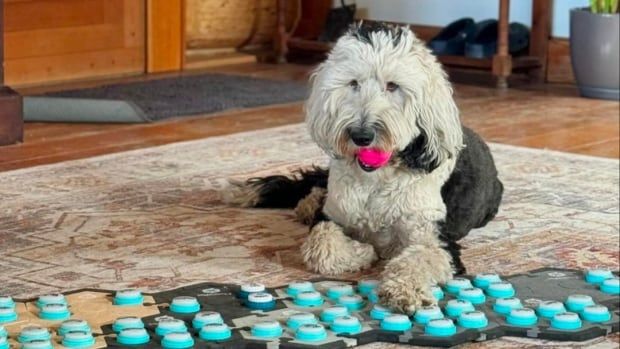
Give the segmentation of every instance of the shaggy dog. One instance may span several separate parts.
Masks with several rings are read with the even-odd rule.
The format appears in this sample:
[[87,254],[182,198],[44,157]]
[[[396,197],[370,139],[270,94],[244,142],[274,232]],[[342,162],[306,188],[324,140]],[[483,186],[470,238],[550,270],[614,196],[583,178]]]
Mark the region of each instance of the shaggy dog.
[[[458,241],[472,229],[484,226],[497,212],[503,190],[489,149],[478,135],[461,125],[449,82],[441,66],[423,43],[407,28],[376,24],[357,24],[338,41],[325,62],[318,67],[311,78],[311,92],[305,107],[306,120],[312,138],[331,158],[328,170],[318,169],[302,170],[293,175],[251,179],[228,188],[224,192],[226,201],[247,207],[296,208],[299,219],[311,225],[310,234],[301,249],[304,261],[309,269],[322,274],[339,274],[368,268],[379,259],[387,260],[378,288],[381,303],[399,311],[411,313],[420,306],[435,303],[430,285],[446,282],[455,274],[464,273]],[[390,156],[386,164],[369,164],[360,157],[361,151],[369,149]]]

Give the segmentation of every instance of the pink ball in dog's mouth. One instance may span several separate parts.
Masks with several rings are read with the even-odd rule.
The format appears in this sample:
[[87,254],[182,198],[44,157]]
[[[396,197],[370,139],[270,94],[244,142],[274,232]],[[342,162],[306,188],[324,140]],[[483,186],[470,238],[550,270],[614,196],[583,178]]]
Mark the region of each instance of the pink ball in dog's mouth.
[[358,161],[364,170],[374,170],[384,166],[388,163],[392,155],[392,152],[386,151],[380,149],[374,148],[360,148],[356,154]]

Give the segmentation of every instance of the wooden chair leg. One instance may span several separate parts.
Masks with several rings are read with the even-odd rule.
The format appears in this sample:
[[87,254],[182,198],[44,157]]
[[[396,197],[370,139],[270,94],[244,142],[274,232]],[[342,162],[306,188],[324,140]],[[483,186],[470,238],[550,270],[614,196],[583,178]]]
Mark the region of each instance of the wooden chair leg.
[[512,71],[512,58],[509,52],[509,43],[508,39],[509,35],[509,0],[500,0],[499,17],[498,46],[496,55],[493,58],[492,70],[497,80],[497,87],[503,89],[508,87],[507,79],[510,75]]
[[275,60],[276,63],[285,63],[288,50],[288,35],[286,27],[286,4],[288,0],[277,0],[277,23],[276,34],[274,38]]
[[529,75],[532,81],[541,83],[546,81],[548,52],[548,47],[551,27],[551,0],[533,0],[532,17],[532,27],[530,39],[530,48],[529,52],[530,56],[537,57],[541,65],[540,68],[530,70]]
[[7,145],[23,141],[23,114],[22,99],[20,95],[8,87],[4,85],[4,0],[0,0],[0,145]]

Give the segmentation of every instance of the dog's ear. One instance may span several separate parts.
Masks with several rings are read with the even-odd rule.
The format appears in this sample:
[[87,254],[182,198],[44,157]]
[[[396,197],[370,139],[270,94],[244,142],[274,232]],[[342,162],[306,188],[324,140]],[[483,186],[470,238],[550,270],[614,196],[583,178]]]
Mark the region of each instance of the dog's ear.
[[[463,139],[458,109],[454,100],[451,88],[444,71],[437,64],[436,71],[428,73],[429,78],[425,87],[418,93],[416,106],[413,111],[419,133],[400,154],[401,158],[408,167],[414,169],[421,169],[430,173],[445,161],[457,156],[462,147]],[[436,68],[431,65],[430,69]]]

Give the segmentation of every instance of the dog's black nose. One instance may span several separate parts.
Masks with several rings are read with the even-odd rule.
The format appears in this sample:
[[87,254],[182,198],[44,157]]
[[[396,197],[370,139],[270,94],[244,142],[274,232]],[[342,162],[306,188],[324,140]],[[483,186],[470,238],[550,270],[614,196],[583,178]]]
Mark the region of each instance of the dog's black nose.
[[375,131],[371,129],[365,128],[354,128],[349,131],[350,137],[354,144],[361,147],[370,145],[374,141],[375,137]]

